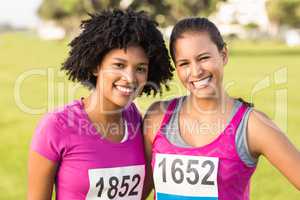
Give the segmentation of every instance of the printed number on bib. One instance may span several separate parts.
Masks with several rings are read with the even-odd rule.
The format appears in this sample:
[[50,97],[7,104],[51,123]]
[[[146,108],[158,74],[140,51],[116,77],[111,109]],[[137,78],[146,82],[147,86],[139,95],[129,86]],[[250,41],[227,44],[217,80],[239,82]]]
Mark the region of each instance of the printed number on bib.
[[110,200],[114,199],[127,200],[138,200],[141,198],[142,192],[145,173],[144,169],[144,165],[139,165],[135,166],[121,167],[113,168],[93,169],[89,170],[89,174],[90,188],[86,198],[86,200]]
[[218,187],[217,183],[218,165],[218,158],[213,157],[193,156],[170,154],[156,154],[155,160],[154,173],[154,180],[156,191],[156,196],[158,200],[173,199],[195,199],[199,200],[203,199],[209,199],[214,200],[218,199]]

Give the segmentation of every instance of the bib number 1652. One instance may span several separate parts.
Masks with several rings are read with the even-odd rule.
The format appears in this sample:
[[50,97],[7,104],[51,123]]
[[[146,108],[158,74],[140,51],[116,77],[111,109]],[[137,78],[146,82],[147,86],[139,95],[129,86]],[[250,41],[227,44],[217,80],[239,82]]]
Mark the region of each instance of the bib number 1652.
[[214,196],[218,194],[217,183],[218,158],[213,157],[191,156],[184,155],[162,154],[156,154],[155,160],[154,175],[154,179],[156,190],[165,193],[180,193],[181,195],[194,193],[195,195]]
[[[215,181],[213,180],[209,180],[209,179],[213,172],[215,168],[214,162],[207,160],[199,164],[199,160],[193,159],[187,161],[186,169],[182,168],[184,167],[184,161],[178,158],[172,161],[171,166],[171,171],[170,169],[172,179],[175,183],[179,184],[183,183],[184,179],[190,184],[193,185],[198,184],[200,180],[201,184],[204,185],[215,185]],[[161,169],[163,182],[167,182],[167,176],[166,172],[167,158],[163,158],[159,164],[158,165]],[[199,167],[199,165],[203,168],[207,168],[208,170],[206,174],[204,176],[202,180],[201,181],[200,178],[199,172],[197,167]],[[185,177],[185,174],[192,174],[193,177],[188,177],[190,176]]]

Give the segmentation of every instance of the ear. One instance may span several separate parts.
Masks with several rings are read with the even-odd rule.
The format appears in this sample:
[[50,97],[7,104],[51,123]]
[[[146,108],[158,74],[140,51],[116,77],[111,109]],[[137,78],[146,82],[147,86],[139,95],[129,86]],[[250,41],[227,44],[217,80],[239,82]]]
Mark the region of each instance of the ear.
[[98,73],[100,66],[99,64],[95,69],[94,68],[92,74],[97,77],[98,75]]
[[223,59],[223,64],[226,65],[228,61],[228,50],[226,46],[224,46],[221,52],[221,55]]

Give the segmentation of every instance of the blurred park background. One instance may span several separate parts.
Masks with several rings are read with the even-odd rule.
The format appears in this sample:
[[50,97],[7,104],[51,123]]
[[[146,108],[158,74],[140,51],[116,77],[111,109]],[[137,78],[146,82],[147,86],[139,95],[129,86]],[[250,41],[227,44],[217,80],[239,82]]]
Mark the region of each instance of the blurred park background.
[[[88,95],[89,91],[78,84],[69,82],[66,77],[59,69],[68,53],[68,42],[80,32],[79,27],[80,21],[87,18],[87,13],[92,13],[98,10],[117,7],[124,8],[132,8],[136,10],[145,10],[159,23],[167,42],[172,26],[178,19],[188,16],[207,16],[219,27],[227,42],[230,53],[229,63],[225,68],[225,77],[224,83],[230,94],[254,103],[256,108],[268,114],[287,135],[294,144],[300,149],[300,94],[299,90],[300,58],[300,0],[160,0],[148,0],[142,1],[130,0],[16,0],[0,0],[0,86],[1,90],[0,109],[1,113],[0,124],[0,136],[1,140],[0,153],[0,199],[6,200],[15,199],[25,199],[27,184],[26,176],[28,151],[32,134],[39,119],[44,113],[82,96]],[[295,200],[300,199],[300,193],[265,159],[261,157],[256,173],[252,179],[251,190],[251,199],[258,200],[280,200],[284,199]],[[156,98],[143,96],[135,100],[143,113],[153,101],[160,99],[167,99],[187,93],[175,77],[170,84],[171,90]]]

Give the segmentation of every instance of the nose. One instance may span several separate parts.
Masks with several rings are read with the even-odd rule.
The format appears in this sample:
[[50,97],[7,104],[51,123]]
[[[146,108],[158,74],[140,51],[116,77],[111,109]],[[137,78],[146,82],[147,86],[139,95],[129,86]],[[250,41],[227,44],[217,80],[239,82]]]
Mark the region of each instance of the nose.
[[194,77],[196,77],[203,73],[203,70],[200,64],[196,62],[193,62],[191,68],[191,75]]
[[135,71],[133,69],[129,68],[124,72],[124,73],[122,77],[122,78],[128,82],[129,83],[135,83],[136,81]]

